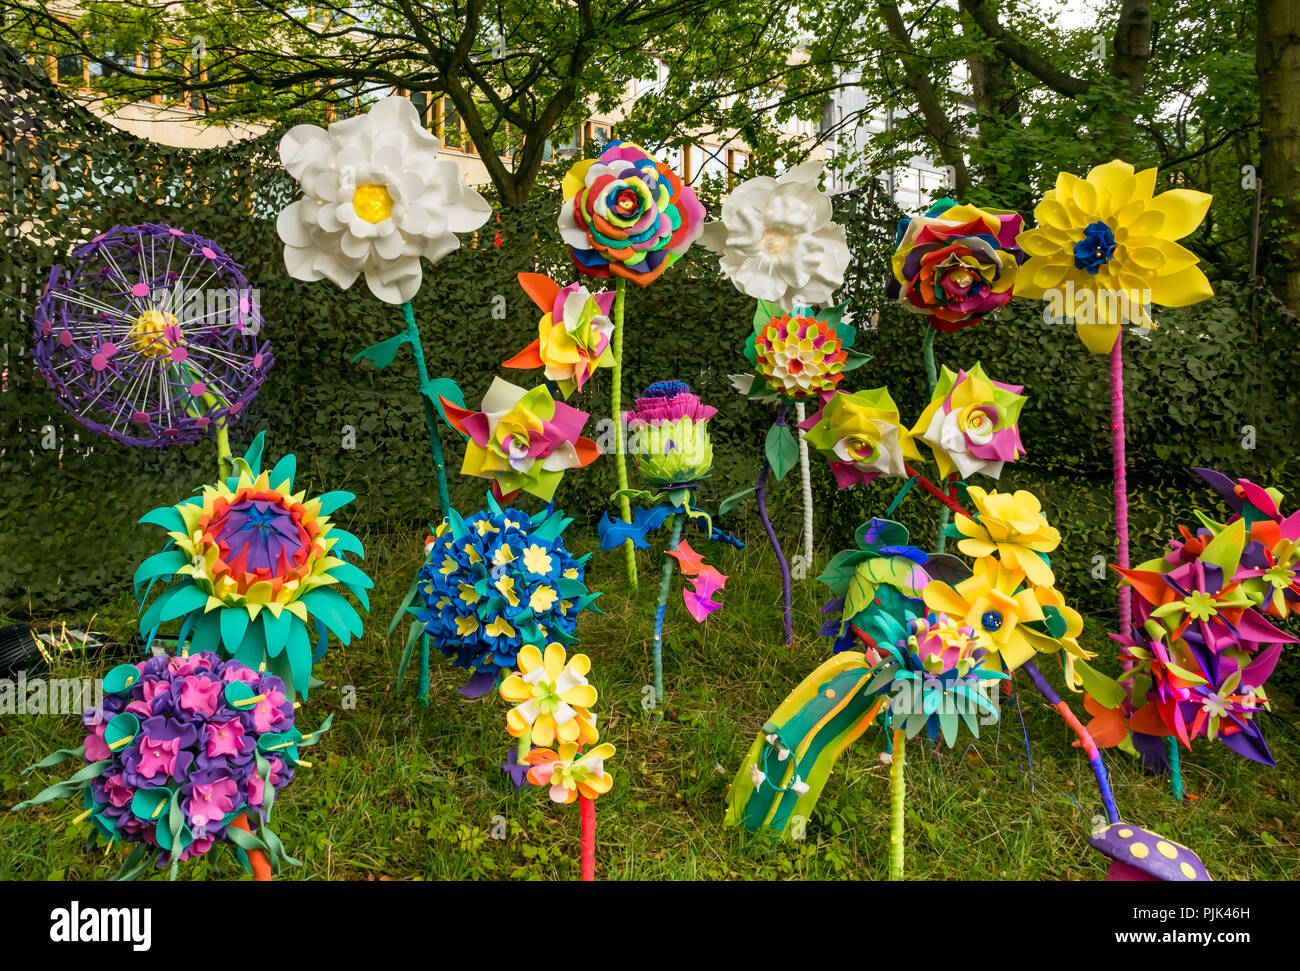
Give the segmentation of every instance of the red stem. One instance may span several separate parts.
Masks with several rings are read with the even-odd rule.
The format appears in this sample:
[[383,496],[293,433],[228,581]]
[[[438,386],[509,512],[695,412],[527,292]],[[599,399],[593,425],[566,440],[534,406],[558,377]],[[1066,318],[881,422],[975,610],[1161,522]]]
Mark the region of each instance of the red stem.
[[588,882],[594,881],[596,820],[595,801],[580,795],[579,799],[581,814],[581,881]]
[[945,493],[937,487],[927,478],[909,465],[905,465],[905,470],[908,475],[916,477],[920,485],[934,497],[956,513],[973,519],[956,500]]

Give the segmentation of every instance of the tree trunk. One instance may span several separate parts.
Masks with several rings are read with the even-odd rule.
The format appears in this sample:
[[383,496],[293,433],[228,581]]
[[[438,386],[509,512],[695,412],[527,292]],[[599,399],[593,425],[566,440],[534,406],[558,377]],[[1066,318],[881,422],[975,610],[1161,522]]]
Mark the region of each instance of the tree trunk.
[[1112,72],[1116,78],[1125,83],[1131,93],[1140,94],[1144,91],[1147,68],[1151,57],[1153,29],[1151,13],[1151,0],[1124,0],[1121,10],[1114,39],[1114,54],[1112,64]]
[[1257,0],[1257,31],[1256,68],[1260,97],[1260,176],[1263,180],[1266,223],[1261,232],[1260,256],[1264,271],[1292,311],[1300,314],[1300,5],[1293,0]]

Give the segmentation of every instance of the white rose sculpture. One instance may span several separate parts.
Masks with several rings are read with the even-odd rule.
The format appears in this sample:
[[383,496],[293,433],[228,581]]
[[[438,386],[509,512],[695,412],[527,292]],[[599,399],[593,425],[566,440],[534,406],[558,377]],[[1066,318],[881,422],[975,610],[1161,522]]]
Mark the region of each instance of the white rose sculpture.
[[700,243],[720,256],[720,268],[738,290],[752,297],[774,303],[783,309],[830,304],[835,290],[842,284],[850,259],[844,229],[833,221],[831,198],[817,188],[824,162],[812,161],[794,167],[778,177],[757,177],[740,184],[723,202],[720,221],[706,224]]
[[291,277],[308,282],[328,279],[345,290],[363,273],[370,291],[383,302],[400,305],[412,299],[422,283],[421,256],[433,263],[459,247],[458,234],[481,228],[491,214],[490,206],[476,191],[464,185],[454,161],[437,159],[440,141],[423,127],[418,112],[408,99],[394,96],[378,101],[368,112],[330,125],[328,129],[303,124],[290,129],[279,143],[282,165],[300,184],[304,196],[280,212],[276,228],[284,244],[285,263]]

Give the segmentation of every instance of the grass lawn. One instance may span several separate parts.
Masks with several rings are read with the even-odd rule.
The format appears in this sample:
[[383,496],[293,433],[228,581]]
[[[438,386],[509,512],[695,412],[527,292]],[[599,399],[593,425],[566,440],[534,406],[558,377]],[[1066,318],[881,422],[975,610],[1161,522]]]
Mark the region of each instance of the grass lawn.
[[[742,551],[699,543],[730,579],[720,598],[724,607],[699,626],[688,617],[675,584],[665,628],[665,712],[643,710],[643,687],[651,682],[651,640],[659,555],[642,551],[640,593],[631,596],[621,576],[622,555],[597,553],[589,566],[588,586],[601,591],[605,616],[587,614],[580,623],[581,649],[592,658],[602,738],[616,745],[614,790],[598,801],[597,879],[641,880],[795,879],[884,879],[890,817],[881,732],[875,727],[841,757],[802,839],[774,844],[722,825],[726,788],[759,728],[786,694],[828,654],[829,640],[816,635],[824,589],[811,578],[795,584],[796,645],[780,647],[780,589],[773,556],[764,543]],[[306,731],[334,712],[334,728],[306,755],[312,761],[278,799],[271,823],[302,867],[286,869],[284,878],[378,880],[491,878],[572,880],[578,876],[579,809],[553,806],[536,787],[515,792],[497,768],[514,742],[504,732],[505,704],[494,694],[469,702],[455,691],[466,675],[434,655],[430,706],[417,705],[414,671],[403,685],[393,683],[406,625],[387,640],[383,634],[419,563],[421,535],[364,535],[367,572],[378,581],[363,641],[331,649],[315,673],[326,682],[297,715]],[[1071,745],[1072,734],[1021,675],[999,726],[951,751],[918,740],[908,745],[906,875],[915,879],[1102,879],[1107,861],[1085,841],[1100,802],[1085,756]],[[1145,774],[1134,759],[1116,751],[1106,757],[1122,817],[1194,848],[1216,879],[1300,879],[1300,713],[1294,700],[1298,651],[1287,650],[1275,680],[1275,711],[1263,724],[1278,767],[1269,769],[1241,758],[1220,744],[1202,744],[1182,761],[1190,802],[1174,803],[1164,780]],[[85,852],[90,823],[72,824],[81,807],[66,801],[0,816],[0,879],[102,879],[114,874],[127,851]],[[75,771],[71,763],[21,776],[21,770],[57,748],[78,746],[82,740],[75,717],[0,716],[0,802],[9,807]],[[61,620],[125,642],[134,630],[135,604],[127,597]],[[239,877],[233,857],[225,850],[182,866],[182,879]],[[111,662],[90,658],[60,663],[57,676],[98,676]],[[1106,618],[1087,618],[1084,641],[1107,659]],[[574,526],[565,541],[577,551],[595,548],[595,538]],[[1041,667],[1061,691],[1059,665],[1047,658]],[[355,688],[355,708],[344,709],[342,685]],[[1082,716],[1081,697],[1068,696]]]

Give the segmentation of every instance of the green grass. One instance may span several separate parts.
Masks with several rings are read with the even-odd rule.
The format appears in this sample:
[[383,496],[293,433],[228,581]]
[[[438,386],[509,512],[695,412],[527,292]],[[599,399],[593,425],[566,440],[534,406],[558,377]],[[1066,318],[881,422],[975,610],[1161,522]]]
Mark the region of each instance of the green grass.
[[[623,583],[621,554],[596,554],[587,579],[606,615],[586,615],[580,623],[581,647],[592,659],[602,737],[616,745],[614,790],[598,801],[597,877],[605,880],[884,879],[888,836],[887,767],[878,760],[883,740],[875,727],[841,758],[802,840],[774,844],[722,826],[725,791],[755,734],[783,697],[827,655],[829,640],[816,636],[824,590],[811,577],[795,584],[796,645],[781,647],[780,592],[773,555],[759,542],[742,552],[698,543],[729,577],[721,609],[700,626],[688,618],[675,583],[665,630],[665,712],[643,710],[643,688],[651,682],[651,633],[660,559],[649,550],[640,554],[641,590],[633,596]],[[299,712],[300,725],[311,729],[333,711],[334,727],[307,756],[312,762],[277,801],[272,825],[302,864],[282,876],[305,879],[576,879],[579,826],[577,806],[556,807],[535,787],[515,793],[497,768],[513,742],[504,731],[505,705],[495,694],[469,702],[454,691],[466,677],[434,654],[430,706],[417,705],[414,671],[403,685],[393,683],[404,632],[382,636],[420,561],[419,536],[369,535],[366,569],[377,581],[365,639],[344,649],[334,645],[315,673],[326,683]],[[918,879],[1101,879],[1107,861],[1085,843],[1099,801],[1088,765],[1065,725],[1022,678],[999,726],[949,752],[920,741],[908,744],[906,876]],[[1280,693],[1264,731],[1279,765],[1271,769],[1243,760],[1219,744],[1202,744],[1182,763],[1192,802],[1174,803],[1164,780],[1145,774],[1134,759],[1114,751],[1106,759],[1123,817],[1193,847],[1216,879],[1297,879],[1300,875],[1300,717],[1294,699]],[[73,824],[80,806],[57,803],[0,816],[0,879],[102,879],[114,874],[126,851],[85,852],[89,823]],[[81,743],[75,718],[0,716],[0,804],[11,806],[73,770],[20,772],[52,750]],[[94,631],[124,640],[134,631],[134,605],[129,598],[98,606]],[[224,852],[182,866],[181,878],[238,877],[235,860]],[[59,676],[97,676],[107,663],[89,657],[60,663]],[[1084,641],[1107,658],[1106,618],[1088,619]],[[1295,686],[1298,651],[1286,652],[1276,681]],[[591,550],[595,538],[571,528],[570,547]],[[355,709],[342,709],[342,685],[355,687]],[[88,612],[60,618],[75,627],[92,621]],[[1043,671],[1060,687],[1059,666],[1048,660]],[[1021,714],[1031,743],[1032,776],[1026,759]]]

